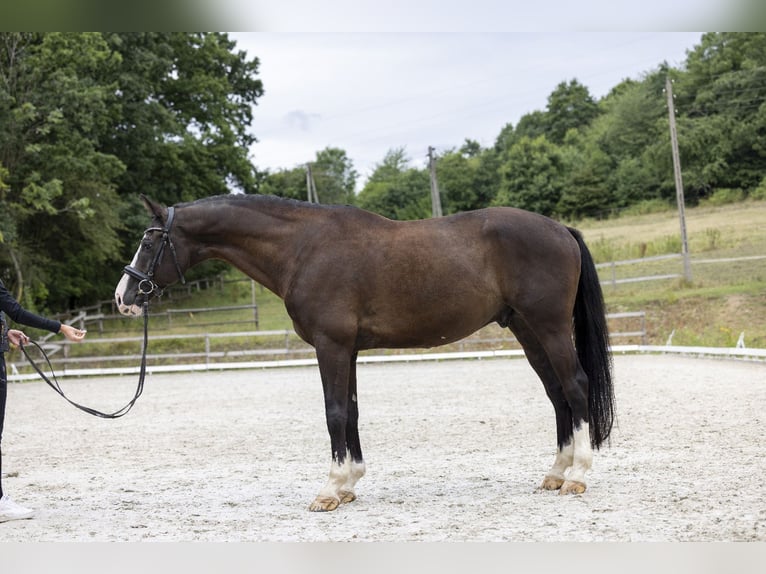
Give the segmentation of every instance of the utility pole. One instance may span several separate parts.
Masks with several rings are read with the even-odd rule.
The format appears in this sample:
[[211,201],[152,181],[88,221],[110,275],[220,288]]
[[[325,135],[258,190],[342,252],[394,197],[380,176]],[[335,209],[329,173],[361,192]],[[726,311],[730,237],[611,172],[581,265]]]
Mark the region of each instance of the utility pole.
[[669,121],[676,193],[680,224],[682,244],[682,251],[684,270],[684,277],[687,282],[691,282],[692,278],[686,228],[684,201],[684,194],[679,154],[678,145],[678,140],[676,128],[674,103],[672,89],[672,83],[669,76],[666,76],[666,92],[669,115]]
[[306,164],[307,172],[307,187],[308,203],[319,203],[318,197],[310,163]]
[[428,151],[429,167],[430,171],[431,189],[432,217],[440,217],[443,215],[439,190],[436,175],[434,151],[435,151],[433,147],[429,146]]

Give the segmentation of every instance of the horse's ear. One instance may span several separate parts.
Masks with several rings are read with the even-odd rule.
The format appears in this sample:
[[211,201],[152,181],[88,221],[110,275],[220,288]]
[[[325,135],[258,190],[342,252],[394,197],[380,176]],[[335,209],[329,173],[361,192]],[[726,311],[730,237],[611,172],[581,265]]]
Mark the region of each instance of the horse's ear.
[[161,205],[142,194],[139,195],[139,196],[147,210],[150,215],[159,219],[163,220],[165,215],[166,209]]

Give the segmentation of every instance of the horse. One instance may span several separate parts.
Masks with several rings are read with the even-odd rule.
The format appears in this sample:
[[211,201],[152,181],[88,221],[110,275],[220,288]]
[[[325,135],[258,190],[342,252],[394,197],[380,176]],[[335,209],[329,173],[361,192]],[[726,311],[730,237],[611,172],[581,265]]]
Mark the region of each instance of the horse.
[[494,322],[512,331],[545,389],[555,411],[557,446],[554,460],[539,488],[566,494],[583,494],[594,454],[610,436],[614,417],[612,362],[603,296],[593,259],[579,232],[542,215],[510,207],[493,207],[416,221],[395,221],[353,206],[323,205],[265,195],[234,194],[209,197],[168,207],[140,195],[152,219],[130,265],[126,266],[114,293],[121,314],[139,316],[144,305],[164,288],[180,280],[189,268],[210,258],[226,261],[281,298],[299,336],[315,349],[322,384],[331,451],[329,478],[308,508],[312,511],[331,511],[356,499],[355,484],[366,472],[359,435],[356,362],[359,351],[386,348],[428,348],[453,343]]

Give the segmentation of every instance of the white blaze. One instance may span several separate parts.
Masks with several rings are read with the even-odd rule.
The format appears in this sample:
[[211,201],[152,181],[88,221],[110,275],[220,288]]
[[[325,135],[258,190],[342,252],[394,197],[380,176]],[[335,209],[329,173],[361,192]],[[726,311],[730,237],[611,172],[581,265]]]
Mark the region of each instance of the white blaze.
[[[120,312],[125,315],[131,315],[138,316],[142,314],[142,308],[135,304],[129,306],[124,304],[124,296],[127,289],[127,285],[130,278],[127,274],[123,274],[115,290],[115,301]],[[137,250],[129,266],[134,267],[138,258],[138,250]]]

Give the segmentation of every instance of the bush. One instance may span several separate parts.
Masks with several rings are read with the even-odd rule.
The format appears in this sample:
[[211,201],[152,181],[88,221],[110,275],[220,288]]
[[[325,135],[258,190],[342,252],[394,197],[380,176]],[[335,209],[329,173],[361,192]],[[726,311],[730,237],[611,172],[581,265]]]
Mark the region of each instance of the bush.
[[740,188],[719,188],[711,196],[704,200],[703,204],[714,206],[719,206],[744,201],[746,193]]
[[671,204],[667,201],[663,199],[650,199],[648,200],[643,200],[628,207],[623,210],[622,215],[641,215],[665,212],[671,208]]
[[766,200],[766,177],[764,177],[756,188],[749,193],[748,198],[756,200]]

